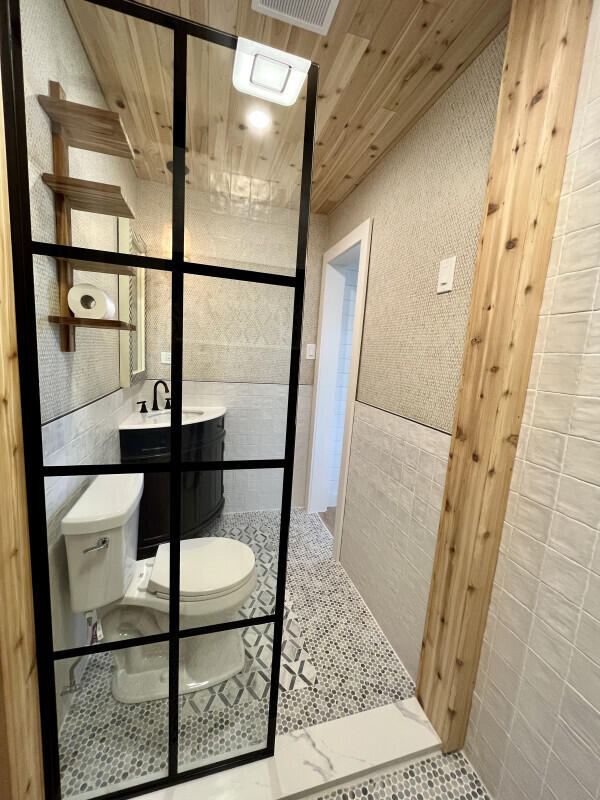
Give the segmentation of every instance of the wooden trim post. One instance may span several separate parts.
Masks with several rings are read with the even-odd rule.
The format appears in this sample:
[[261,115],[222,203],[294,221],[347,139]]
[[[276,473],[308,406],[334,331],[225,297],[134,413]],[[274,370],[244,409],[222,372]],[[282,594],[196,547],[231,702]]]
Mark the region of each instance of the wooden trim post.
[[[0,499],[0,796],[4,798],[40,800],[44,797],[39,709],[27,513],[14,297],[4,126],[2,110],[2,89],[0,84]],[[42,535],[39,546],[47,546]]]
[[592,0],[513,0],[481,232],[440,523],[417,684],[417,697],[442,740],[445,753],[462,747],[467,728],[527,388],[583,58]]

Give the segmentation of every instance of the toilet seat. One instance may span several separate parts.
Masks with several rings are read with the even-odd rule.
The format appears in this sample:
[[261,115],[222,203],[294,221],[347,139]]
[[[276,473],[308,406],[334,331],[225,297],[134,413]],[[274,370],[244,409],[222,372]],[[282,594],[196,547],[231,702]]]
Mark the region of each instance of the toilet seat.
[[[180,603],[193,603],[215,599],[235,592],[255,578],[255,556],[251,548],[237,540],[221,537],[207,537],[180,541]],[[170,544],[159,545],[146,590],[158,598],[169,600],[169,576]]]

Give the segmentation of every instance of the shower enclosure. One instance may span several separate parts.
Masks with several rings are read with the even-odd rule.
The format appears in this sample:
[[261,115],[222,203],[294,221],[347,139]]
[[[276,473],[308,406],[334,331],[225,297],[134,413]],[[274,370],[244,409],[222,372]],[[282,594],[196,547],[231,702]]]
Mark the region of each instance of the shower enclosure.
[[[268,105],[272,128],[261,138],[247,129],[248,98],[231,87],[237,36],[128,0],[0,0],[0,32],[18,335],[46,798],[131,796],[274,754],[285,586],[318,68],[312,63],[299,99],[291,108]],[[91,486],[118,486],[95,478],[160,474],[169,482],[169,547],[161,553],[167,584],[153,628],[136,623],[135,603],[125,630],[113,637],[103,609],[77,610],[73,592],[73,564],[64,557],[69,519]],[[216,522],[207,536],[241,541],[253,552],[258,585],[244,606],[224,620],[190,617],[182,600],[190,575],[190,548],[181,539],[187,513],[180,500],[187,475],[222,470],[227,522]],[[167,459],[121,462],[118,435],[148,396],[145,380],[167,379],[172,409],[160,409],[169,440]],[[239,631],[247,670],[232,679],[248,706],[239,703],[226,679],[208,688],[182,689],[179,665],[193,646],[211,642],[218,675],[219,642],[231,631]],[[146,303],[146,315],[128,316],[121,304],[113,317],[73,316],[68,291],[85,281],[103,295],[117,297],[112,281],[124,281],[133,303]],[[223,459],[189,462],[185,456],[185,426],[203,417],[225,420]],[[136,664],[156,663],[164,688],[145,699],[117,698],[114,676]],[[125,383],[117,381],[119,336],[143,356]],[[258,387],[275,387],[277,421]],[[249,521],[262,515],[262,530],[272,526],[272,539],[266,544]],[[107,539],[99,533],[91,557],[102,558]],[[132,246],[115,218],[130,218]]]

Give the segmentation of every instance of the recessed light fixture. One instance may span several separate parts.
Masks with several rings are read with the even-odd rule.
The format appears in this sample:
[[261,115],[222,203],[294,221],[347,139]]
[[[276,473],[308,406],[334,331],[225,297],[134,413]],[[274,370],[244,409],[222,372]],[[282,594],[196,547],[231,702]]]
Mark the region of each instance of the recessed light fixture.
[[264,130],[271,124],[271,118],[267,113],[259,109],[255,109],[248,113],[247,119],[250,125],[258,130]]
[[295,103],[302,87],[311,62],[306,59],[278,50],[242,37],[238,37],[233,73],[233,85],[238,91],[289,107]]

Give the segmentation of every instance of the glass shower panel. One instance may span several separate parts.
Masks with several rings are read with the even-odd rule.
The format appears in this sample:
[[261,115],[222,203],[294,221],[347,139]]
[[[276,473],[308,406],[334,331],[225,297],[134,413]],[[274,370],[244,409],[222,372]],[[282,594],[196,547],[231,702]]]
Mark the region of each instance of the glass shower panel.
[[80,0],[30,1],[21,4],[32,236],[35,241],[117,252],[120,248],[117,219],[129,219],[135,234],[136,254],[170,258],[173,79],[173,32],[167,28]]
[[[169,633],[169,599],[161,598],[153,584],[153,565],[158,546],[169,540],[169,473],[152,472],[123,475],[76,476],[55,476],[45,478],[45,502],[53,644],[55,652],[94,645],[100,647],[115,642]],[[147,665],[136,678],[135,668],[129,680],[133,685],[142,677],[151,691],[160,691],[168,659],[168,642],[153,644],[157,661]],[[133,655],[140,655],[140,648],[130,650]],[[168,581],[168,562],[164,570]]]
[[124,790],[166,776],[168,772],[168,700],[164,698],[143,702],[131,702],[127,695],[127,683],[122,680],[131,662],[153,660],[153,644],[114,652],[101,652],[77,659],[69,658],[56,661],[54,666],[61,792],[63,800],[99,797],[118,790]]
[[237,662],[235,666],[236,672],[202,690],[194,692],[188,687],[184,690],[180,682],[179,739],[179,773],[266,748],[267,742],[273,647],[273,623],[253,625],[220,634],[209,634],[182,638],[180,642],[180,661],[202,658],[202,651],[219,646],[214,637],[221,637],[220,648],[226,647],[225,637],[230,637],[230,644],[235,645]]
[[[182,430],[182,457],[184,461],[280,459],[284,457],[294,289],[290,287],[186,274],[184,284],[183,382],[183,407],[185,413]],[[192,432],[214,429],[219,419],[223,430],[217,442],[216,434],[200,446]]]
[[[29,167],[30,215],[20,206],[20,193],[10,186],[26,246],[15,249],[16,293],[25,392],[39,395],[41,430],[27,431],[26,469],[32,484],[44,475],[44,497],[29,498],[30,537],[42,589],[34,597],[39,676],[45,775],[50,796],[70,799],[129,795],[155,780],[153,788],[174,785],[182,772],[198,775],[273,754],[278,687],[270,682],[282,652],[287,664],[284,691],[298,685],[292,662],[305,662],[279,570],[287,545],[292,462],[285,459],[285,440],[295,432],[288,417],[292,328],[300,325],[302,308],[294,309],[296,259],[306,243],[306,213],[299,227],[300,171],[312,140],[304,141],[304,117],[312,122],[316,97],[316,66],[294,107],[268,104],[235,91],[232,81],[236,37],[160,10],[157,4],[70,0],[11,0],[21,15],[0,31],[3,60],[15,99],[5,107],[11,128],[27,135],[6,140],[21,174]],[[172,439],[171,387],[178,433],[181,397],[181,442]],[[172,251],[173,230],[183,229],[184,253]],[[170,605],[180,619],[177,631],[170,628]],[[178,167],[185,144],[187,175]],[[180,567],[178,581],[170,570],[172,558]],[[48,533],[40,556],[38,533]],[[283,648],[273,632],[284,627]],[[292,397],[296,397],[297,375],[291,375]],[[253,126],[260,111],[267,125]],[[185,215],[179,203],[185,190]]]
[[[235,268],[290,275],[295,273],[306,88],[293,106],[285,107],[236,91],[231,79],[236,52],[211,42],[193,38],[188,40],[188,101],[185,239],[185,257],[187,261]],[[261,112],[265,127],[259,128],[252,124],[256,116],[254,112]]]
[[187,471],[182,474],[182,533],[180,545],[180,629],[187,629],[267,616],[275,613],[277,584],[283,469],[264,469]]

